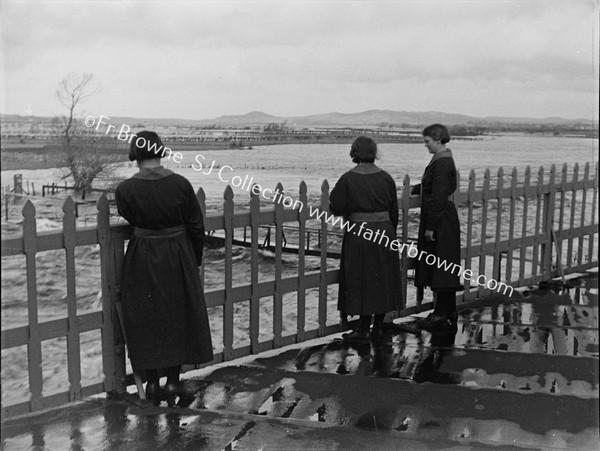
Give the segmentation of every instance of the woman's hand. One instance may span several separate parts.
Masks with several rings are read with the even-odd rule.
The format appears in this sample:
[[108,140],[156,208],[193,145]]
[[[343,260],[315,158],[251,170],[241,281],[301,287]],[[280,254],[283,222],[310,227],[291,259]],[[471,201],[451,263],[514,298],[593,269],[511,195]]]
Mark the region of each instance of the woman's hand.
[[435,241],[434,237],[433,239],[434,231],[428,230],[427,230],[426,229],[424,236],[426,241]]

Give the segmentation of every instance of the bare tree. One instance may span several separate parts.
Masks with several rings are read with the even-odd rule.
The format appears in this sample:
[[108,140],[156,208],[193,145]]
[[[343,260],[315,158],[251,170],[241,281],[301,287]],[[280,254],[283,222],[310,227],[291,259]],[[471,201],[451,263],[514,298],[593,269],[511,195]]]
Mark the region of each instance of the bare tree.
[[100,85],[95,82],[93,74],[89,73],[78,74],[71,73],[60,82],[56,91],[56,96],[60,103],[67,108],[67,114],[60,125],[60,135],[63,139],[63,148],[65,155],[66,171],[64,178],[73,177],[75,190],[83,195],[91,188],[93,180],[100,174],[110,172],[111,166],[117,159],[107,139],[94,136],[84,131],[81,126],[81,122],[76,115],[76,108],[88,98],[100,92]]

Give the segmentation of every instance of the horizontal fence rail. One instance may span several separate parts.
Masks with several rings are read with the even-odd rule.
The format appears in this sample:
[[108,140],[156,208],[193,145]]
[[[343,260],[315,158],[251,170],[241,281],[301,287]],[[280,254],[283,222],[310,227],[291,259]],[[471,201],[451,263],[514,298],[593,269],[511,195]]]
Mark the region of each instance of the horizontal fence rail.
[[[69,197],[64,203],[61,231],[38,231],[36,208],[30,200],[23,207],[22,235],[2,239],[2,259],[24,258],[23,278],[26,282],[26,322],[1,326],[3,361],[11,353],[26,349],[28,397],[5,400],[3,379],[2,416],[6,417],[57,406],[103,392],[123,392],[131,379],[127,374],[125,343],[117,315],[124,253],[133,228],[124,224],[110,224],[110,205],[103,194],[97,204],[97,223],[95,227],[76,228],[76,203]],[[216,235],[224,257],[209,264],[222,265],[222,278],[206,290],[207,305],[211,311],[211,327],[216,346],[214,364],[335,333],[346,327],[335,314],[336,288],[339,278],[338,260],[331,257],[340,251],[341,236],[339,227],[328,223],[324,215],[318,220],[309,216],[307,188],[303,181],[299,187],[298,199],[304,208],[285,208],[281,202],[262,209],[257,193],[250,194],[248,211],[236,212],[232,187],[225,188],[222,213],[206,215],[205,193],[200,189],[197,195],[205,216],[205,227],[209,235]],[[534,175],[528,167],[521,177],[515,168],[507,177],[501,168],[493,177],[488,169],[479,180],[474,171],[452,197],[459,210],[462,231],[461,265],[473,274],[458,299],[463,302],[472,302],[494,290],[492,286],[476,282],[476,277],[483,276],[510,287],[522,286],[598,266],[598,164],[592,173],[587,163],[581,175],[577,164],[570,172],[565,164],[558,173],[553,165],[547,173],[542,167]],[[60,301],[66,305],[66,315],[38,318],[41,270],[37,258],[45,252],[61,252],[64,259],[65,294]],[[77,252],[87,245],[98,248],[100,279],[96,289],[101,295],[101,302],[92,310],[79,311]],[[43,350],[47,340],[65,340],[67,390],[49,393],[44,389]],[[406,241],[417,235],[420,198],[410,194],[411,180],[406,175],[399,192],[400,222],[398,237]],[[98,333],[102,359],[102,380],[92,383],[82,383],[81,336],[90,332]],[[415,263],[404,251],[401,256],[404,302],[400,317],[432,307],[431,297],[409,285]],[[324,180],[315,208],[328,212],[329,184]],[[243,269],[233,254],[243,246],[249,253],[249,262]],[[284,314],[292,296],[295,303],[295,310],[286,312],[296,319],[294,326],[284,325]],[[241,312],[246,316],[242,331],[235,320]],[[234,278],[240,274],[245,282],[234,284]],[[307,244],[309,233],[319,236]],[[314,322],[306,316],[311,310]],[[283,193],[282,184],[275,188]]]

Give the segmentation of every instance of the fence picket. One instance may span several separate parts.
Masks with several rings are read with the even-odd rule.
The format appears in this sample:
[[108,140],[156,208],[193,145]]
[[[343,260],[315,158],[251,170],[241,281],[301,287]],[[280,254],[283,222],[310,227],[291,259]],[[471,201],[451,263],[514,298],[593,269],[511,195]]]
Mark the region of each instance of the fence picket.
[[496,239],[494,241],[493,267],[492,272],[493,276],[499,281],[501,280],[502,253],[499,247],[499,243],[502,230],[501,225],[503,202],[504,176],[504,172],[502,167],[500,167],[497,172],[496,193],[496,224],[495,235]]
[[[469,180],[467,194],[467,199],[466,203],[467,207],[467,223],[466,244],[465,271],[471,272],[473,256],[473,222],[474,204],[475,182],[476,175],[474,170],[471,170],[469,174]],[[471,284],[471,280],[470,277],[464,279],[464,285],[465,289],[463,295],[465,301],[471,298],[470,288]]]
[[[580,228],[585,226],[586,200],[587,202],[587,189],[589,181],[589,172],[590,168],[589,163],[586,163],[584,167],[583,185],[582,194],[580,224]],[[584,235],[583,234],[579,234],[578,240],[577,259],[577,264],[580,265],[583,263]]]
[[[528,236],[527,230],[527,226],[529,214],[529,197],[531,193],[530,189],[531,169],[528,165],[525,170],[523,186],[524,196],[523,201],[522,228],[521,237],[519,245],[520,251],[519,260],[520,258],[519,267],[519,271],[518,284],[521,285],[524,283],[525,275],[525,269],[527,258],[527,247],[525,244],[526,237]],[[532,271],[533,273],[533,266]]]
[[[487,167],[484,173],[484,181],[482,195],[481,230],[479,260],[479,275],[484,275],[486,271],[486,253],[485,249],[487,229],[487,215],[490,184],[490,171]],[[484,292],[484,287],[480,286],[478,288],[477,295],[482,296]]]
[[[327,277],[327,266],[328,230],[325,215],[323,215],[321,219],[320,242],[321,249],[320,258],[319,296],[318,327],[318,336],[322,336],[325,334],[325,330],[327,318],[327,294],[328,290]],[[321,187],[320,207],[320,211],[329,211],[329,185],[326,179],[324,180]]]
[[35,207],[29,199],[25,204],[22,211],[24,219],[23,222],[23,241],[26,259],[28,314],[29,335],[27,344],[28,356],[28,364],[29,384],[31,396],[30,399],[31,410],[38,410],[43,408],[43,403],[42,392],[43,388],[42,367],[41,340],[39,331],[38,316],[37,287],[36,257],[37,249],[37,236],[36,213]]
[[543,199],[544,194],[543,193],[544,169],[541,165],[538,171],[538,176],[536,188],[536,206],[534,236],[534,242],[532,262],[532,272],[537,274],[538,268],[538,258],[540,250],[541,242],[540,236],[542,211]]
[[[579,165],[575,163],[572,177],[571,204],[570,219],[569,226],[570,230],[573,230],[575,221],[576,211],[577,185],[578,179]],[[570,266],[573,262],[573,244],[574,238],[571,232],[568,237],[567,258],[567,266]]]
[[251,272],[250,277],[251,290],[250,305],[250,330],[251,352],[254,354],[260,352],[259,347],[260,313],[260,297],[258,291],[259,269],[259,254],[258,250],[259,246],[260,220],[260,201],[258,195],[258,191],[254,188],[255,184],[251,190],[250,209],[251,243],[251,259],[250,268]]
[[76,226],[75,203],[69,195],[63,205],[63,234],[66,264],[67,294],[68,330],[67,334],[68,364],[68,376],[70,385],[69,392],[69,400],[73,401],[81,398],[81,372],[80,339],[77,314],[76,279],[75,257],[76,237]]
[[[409,237],[408,236],[409,214],[411,189],[410,178],[407,173],[403,178],[402,196],[400,200],[399,210],[401,215],[399,222],[401,226],[401,234],[400,241],[404,243],[408,242]],[[401,278],[402,290],[402,308],[406,308],[408,293],[408,274],[409,258],[406,252],[401,252],[400,257]],[[423,292],[421,291],[417,291],[417,295],[416,302],[418,306],[422,303],[422,297],[418,294]]]
[[233,279],[232,250],[232,244],[234,232],[233,223],[234,199],[234,194],[230,184],[224,190],[223,215],[225,235],[224,274],[224,290],[223,319],[223,358],[225,362],[233,358],[233,316],[234,312],[232,290]]
[[516,206],[517,200],[516,191],[518,179],[518,172],[516,167],[513,167],[511,174],[511,179],[510,192],[509,196],[510,200],[509,208],[510,208],[509,220],[508,243],[505,277],[506,281],[512,280],[513,259],[514,245],[513,247],[514,239]]
[[595,168],[595,173],[592,185],[593,192],[592,195],[592,208],[590,222],[592,226],[592,230],[589,235],[588,252],[588,262],[592,262],[593,258],[594,250],[598,250],[594,246],[594,236],[595,238],[594,226],[595,224],[597,231],[597,226],[598,224],[596,216],[597,211],[598,197],[598,191],[599,187],[598,184],[599,166],[597,161]]
[[554,225],[553,222],[553,213],[555,198],[555,176],[556,168],[554,164],[552,164],[549,173],[548,187],[543,197],[543,222],[542,229],[544,238],[543,239],[541,258],[542,272],[542,278],[546,279],[550,278],[552,261],[553,245],[553,237],[552,239]]
[[[204,221],[206,221],[206,196],[203,188],[199,188],[196,193],[197,198],[199,203],[202,215]],[[200,275],[203,288],[205,285],[205,269],[204,271],[205,266],[203,263],[200,268]]]
[[561,260],[557,263],[564,266],[563,260],[564,260],[565,251],[563,248],[564,238],[563,240],[564,220],[567,185],[568,171],[568,167],[566,163],[564,163],[562,168],[560,185],[559,189],[560,193],[560,197],[558,213],[557,237],[558,241],[557,246],[560,250]]
[[282,338],[282,322],[283,302],[281,285],[282,273],[282,253],[283,231],[283,204],[281,200],[284,192],[282,184],[278,183],[276,186],[275,193],[281,193],[279,201],[275,201],[274,209],[275,225],[275,257],[274,280],[273,305],[273,341],[274,347],[280,347]]
[[298,234],[298,278],[297,301],[297,324],[296,341],[300,342],[304,341],[304,337],[306,318],[305,310],[306,308],[306,290],[305,267],[306,230],[306,222],[308,218],[308,209],[305,207],[308,205],[307,186],[305,182],[301,181],[299,188],[299,200],[303,208],[298,209],[298,221],[299,225]]

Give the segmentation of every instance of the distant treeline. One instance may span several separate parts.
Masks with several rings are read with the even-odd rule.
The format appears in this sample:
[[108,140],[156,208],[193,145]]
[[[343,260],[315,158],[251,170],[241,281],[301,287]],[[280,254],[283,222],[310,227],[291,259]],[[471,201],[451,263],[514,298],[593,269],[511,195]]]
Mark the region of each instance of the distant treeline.
[[[297,139],[307,139],[304,137],[312,135],[314,139],[324,139],[324,134],[331,138],[340,138],[340,133],[344,133],[344,139],[347,133],[358,133],[371,134],[379,136],[391,136],[406,132],[419,133],[427,124],[423,125],[404,123],[393,124],[385,122],[370,126],[321,127],[313,128],[287,125],[287,122],[277,123],[276,122],[258,125],[236,125],[215,123],[203,126],[190,127],[190,129],[203,130],[219,130],[228,129],[234,131],[246,131],[271,135],[283,134],[288,135],[298,134]],[[510,133],[538,134],[560,136],[566,135],[593,138],[598,138],[598,127],[587,124],[535,124],[513,123],[498,123],[491,125],[465,124],[461,125],[452,125],[448,127],[452,136],[461,137],[475,137],[489,134]]]
[[507,133],[541,134],[545,135],[562,136],[575,136],[591,138],[598,138],[598,129],[590,126],[576,125],[556,125],[534,124],[529,125],[521,124],[513,124],[509,125],[504,124],[493,126],[452,126],[448,128],[452,136],[477,136],[490,134]]

